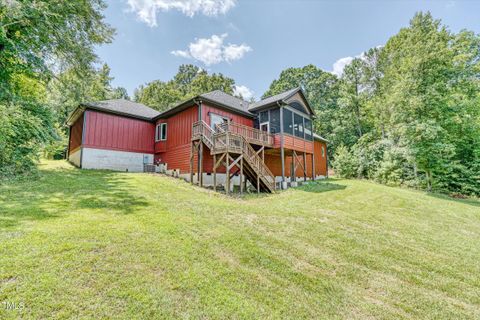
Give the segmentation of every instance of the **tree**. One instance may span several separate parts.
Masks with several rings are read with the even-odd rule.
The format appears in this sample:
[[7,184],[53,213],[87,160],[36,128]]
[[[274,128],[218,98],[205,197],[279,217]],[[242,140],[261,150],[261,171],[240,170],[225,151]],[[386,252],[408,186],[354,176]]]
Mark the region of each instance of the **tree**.
[[346,143],[350,134],[351,129],[343,125],[338,116],[338,112],[339,82],[336,76],[313,65],[309,65],[299,68],[289,68],[282,71],[278,79],[274,80],[267,91],[263,94],[262,99],[300,86],[304,91],[309,101],[317,116],[314,122],[314,130],[326,138],[331,142],[328,149],[329,157],[333,157],[336,148],[342,144],[352,145],[355,142]]
[[227,77],[220,73],[209,74],[205,71],[193,65],[181,65],[177,73],[172,80],[165,82],[156,80],[141,86],[135,90],[134,96],[134,100],[161,111],[166,110],[181,102],[203,93],[217,90],[221,90],[232,95],[235,83],[233,79]]
[[32,78],[50,79],[55,68],[73,68],[77,70],[88,68],[97,59],[94,49],[95,45],[109,42],[112,38],[113,29],[104,22],[103,10],[106,6],[102,0],[69,1],[63,2],[28,0],[24,1],[1,1],[0,9],[0,100],[11,98],[11,89],[12,77],[17,74],[24,74]]

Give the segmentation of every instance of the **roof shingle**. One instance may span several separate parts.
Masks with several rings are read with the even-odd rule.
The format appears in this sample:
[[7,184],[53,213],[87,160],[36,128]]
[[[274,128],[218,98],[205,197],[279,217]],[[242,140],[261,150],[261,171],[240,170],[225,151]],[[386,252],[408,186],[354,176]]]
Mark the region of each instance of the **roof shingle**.
[[82,105],[92,108],[97,110],[110,112],[118,114],[130,116],[147,120],[151,120],[155,117],[161,113],[153,109],[142,104],[123,99],[112,99],[103,101],[83,103]]

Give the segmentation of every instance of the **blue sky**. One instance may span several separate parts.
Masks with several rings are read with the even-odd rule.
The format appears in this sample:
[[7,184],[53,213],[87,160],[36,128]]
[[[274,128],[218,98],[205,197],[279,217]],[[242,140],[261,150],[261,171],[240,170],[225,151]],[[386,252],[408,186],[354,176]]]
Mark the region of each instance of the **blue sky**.
[[107,0],[108,8],[105,13],[107,22],[117,29],[117,33],[112,43],[96,49],[101,60],[108,63],[111,68],[111,75],[115,77],[112,85],[125,87],[131,95],[134,89],[140,85],[156,79],[166,81],[172,78],[181,64],[192,63],[212,72],[220,72],[234,79],[243,95],[251,93],[258,99],[268,88],[271,82],[287,67],[300,67],[311,63],[327,71],[341,72],[342,65],[352,57],[358,55],[369,48],[383,44],[402,27],[407,26],[415,12],[429,10],[435,18],[439,18],[455,32],[465,28],[480,33],[480,1],[339,1],[235,0]]

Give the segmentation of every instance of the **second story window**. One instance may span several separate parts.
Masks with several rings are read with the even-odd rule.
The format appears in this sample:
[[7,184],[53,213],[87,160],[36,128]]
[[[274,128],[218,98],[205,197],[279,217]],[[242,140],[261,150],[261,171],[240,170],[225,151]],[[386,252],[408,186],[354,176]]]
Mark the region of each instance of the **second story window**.
[[155,139],[157,141],[165,141],[167,138],[167,123],[161,123],[156,126]]

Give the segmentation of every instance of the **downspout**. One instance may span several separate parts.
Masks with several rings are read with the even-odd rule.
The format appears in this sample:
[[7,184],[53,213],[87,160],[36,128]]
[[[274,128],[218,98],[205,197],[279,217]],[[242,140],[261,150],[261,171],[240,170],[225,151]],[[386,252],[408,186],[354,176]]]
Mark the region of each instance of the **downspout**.
[[284,137],[283,118],[283,107],[277,100],[277,105],[279,106],[280,110],[280,130],[281,134],[280,138],[281,148],[281,163],[282,173],[281,188],[282,190],[285,182],[285,172],[284,145]]

